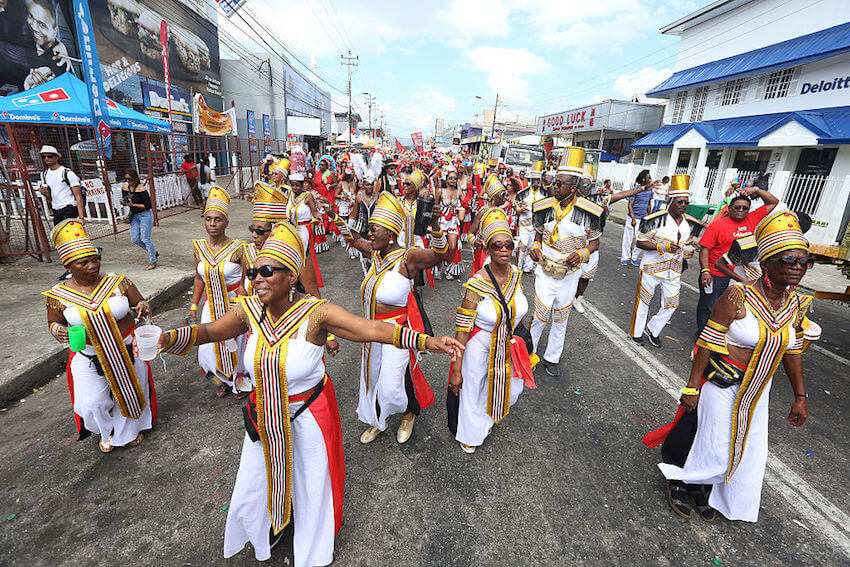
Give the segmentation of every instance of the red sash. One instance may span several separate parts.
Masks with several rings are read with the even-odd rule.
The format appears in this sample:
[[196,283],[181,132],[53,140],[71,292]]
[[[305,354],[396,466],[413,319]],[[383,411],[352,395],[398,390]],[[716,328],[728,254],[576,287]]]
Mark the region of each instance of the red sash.
[[321,288],[324,287],[323,279],[321,273],[317,259],[317,256],[315,248],[316,239],[313,225],[311,221],[306,221],[297,224],[300,226],[307,225],[308,229],[308,244],[310,260],[313,265],[316,277],[317,287]]
[[[435,403],[435,395],[427,381],[421,368],[418,364],[415,351],[410,351],[410,370],[415,392],[416,398],[421,409],[425,409]],[[424,324],[417,309],[404,308],[387,314],[381,314],[374,316],[378,320],[395,320],[396,323],[403,325],[407,322],[409,328],[420,332],[424,332]],[[410,297],[408,301],[408,306],[416,302]]]

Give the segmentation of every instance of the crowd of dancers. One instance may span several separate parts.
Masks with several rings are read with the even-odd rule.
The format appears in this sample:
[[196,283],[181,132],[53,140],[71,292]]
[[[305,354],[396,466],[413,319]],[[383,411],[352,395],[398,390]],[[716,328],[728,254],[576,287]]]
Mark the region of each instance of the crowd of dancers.
[[[340,340],[362,343],[357,416],[367,426],[359,439],[365,446],[387,430],[389,416],[402,414],[395,440],[405,444],[413,433],[416,416],[436,402],[434,393],[417,360],[418,351],[442,352],[449,357],[447,403],[450,430],[464,453],[474,453],[526,388],[535,388],[535,368],[557,378],[571,310],[598,268],[600,239],[611,204],[653,188],[648,182],[617,193],[588,174],[583,148],[566,148],[557,169],[546,171],[542,162],[524,172],[467,157],[343,153],[319,158],[313,171],[302,152],[268,157],[254,192],[250,243],[227,236],[230,194],[213,186],[202,211],[206,237],[192,242],[195,276],[186,325],[160,335],[160,351],[184,356],[197,347],[198,363],[220,395],[246,398],[242,452],[225,528],[224,555],[230,558],[251,542],[257,560],[270,559],[272,548],[298,566],[326,565],[333,562],[334,540],[341,526],[345,470],[340,420],[333,382],[326,372],[324,354],[336,355]],[[711,520],[717,510],[730,519],[756,521],[767,454],[767,398],[773,373],[782,362],[796,395],[788,421],[801,426],[807,414],[801,355],[820,331],[806,316],[812,300],[795,290],[810,263],[804,218],[781,208],[766,215],[750,236],[759,274],[726,290],[699,336],[694,362],[675,422],[645,436],[647,446],[663,444],[661,469],[668,481],[668,500],[675,513]],[[80,439],[94,432],[102,452],[139,444],[156,421],[156,398],[150,365],[136,357],[133,334],[136,319],[150,316],[150,307],[127,277],[101,272],[100,255],[77,220],[57,224],[51,237],[71,277],[46,292],[49,329],[58,342],[68,343],[70,328],[85,328],[86,347],[69,355],[68,378]],[[653,345],[676,308],[685,261],[694,255],[703,224],[685,213],[689,199],[689,176],[673,176],[664,207],[641,220],[635,239],[643,253],[630,333],[638,341],[646,331]],[[322,297],[324,282],[318,258],[335,240],[362,266],[361,313],[354,315]],[[454,336],[433,336],[419,288],[441,279],[466,278],[458,302]],[[650,300],[660,286],[662,309],[647,322]],[[523,290],[523,273],[533,273],[533,300]],[[462,248],[472,252],[472,267],[466,276]],[[545,327],[550,326],[545,350],[541,342]]]

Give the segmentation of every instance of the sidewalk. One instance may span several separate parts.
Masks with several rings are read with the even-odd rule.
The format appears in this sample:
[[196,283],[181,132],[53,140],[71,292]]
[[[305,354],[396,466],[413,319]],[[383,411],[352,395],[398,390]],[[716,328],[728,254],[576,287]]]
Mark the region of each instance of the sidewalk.
[[[846,278],[836,266],[825,264],[816,264],[812,269],[807,272],[800,286],[803,290],[839,293],[844,293],[847,287],[850,286],[850,279]],[[619,224],[625,224],[628,210],[627,201],[625,199],[615,203],[611,208],[609,220],[613,221]]]
[[[45,383],[64,370],[67,359],[67,350],[54,340],[47,331],[45,301],[41,293],[56,284],[56,278],[64,270],[53,253],[51,263],[41,262],[25,256],[12,264],[0,266],[0,303],[4,306],[0,313],[0,344],[3,348],[2,360],[4,364],[0,370],[0,407],[21,397],[34,388]],[[157,309],[168,301],[189,290],[193,276],[191,239],[205,237],[200,212],[193,211],[162,219],[159,227],[154,227],[152,237],[160,256],[157,269],[146,272],[147,254],[131,242],[129,232],[94,240],[95,245],[104,248],[103,273],[123,273],[133,281],[152,306],[155,318]],[[245,239],[249,237],[246,227],[250,224],[252,211],[251,204],[235,198],[231,203],[229,234],[232,238]]]

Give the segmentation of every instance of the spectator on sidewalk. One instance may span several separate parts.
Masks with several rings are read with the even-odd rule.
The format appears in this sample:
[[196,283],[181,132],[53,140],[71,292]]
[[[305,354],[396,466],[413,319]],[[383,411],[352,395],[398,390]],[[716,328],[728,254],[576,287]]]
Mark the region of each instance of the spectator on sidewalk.
[[209,195],[213,182],[212,184],[211,170],[208,164],[207,156],[201,153],[198,159],[198,178],[199,188],[205,203]]
[[[699,256],[700,264],[700,296],[697,308],[697,328],[695,334],[697,338],[709,319],[716,300],[724,293],[729,284],[730,277],[718,269],[715,264],[718,259],[728,252],[732,244],[736,239],[753,234],[756,226],[775,208],[779,200],[767,191],[754,186],[742,188],[740,193],[731,199],[726,216],[718,218],[709,224],[699,242],[701,248]],[[763,200],[764,206],[751,211],[751,195],[756,195]],[[706,288],[710,288],[711,293],[706,293]]]
[[203,200],[198,185],[198,168],[194,161],[194,157],[190,154],[185,154],[183,163],[181,165],[181,172],[185,175],[190,188],[190,194],[198,206],[202,206]]
[[132,242],[148,252],[149,264],[144,270],[151,270],[157,267],[157,255],[151,236],[154,217],[153,217],[151,197],[145,185],[140,179],[138,173],[133,169],[127,169],[124,174],[124,182],[122,186],[122,194],[126,193],[128,197],[121,204],[130,208],[130,234]]
[[39,152],[44,163],[44,168],[41,174],[41,185],[39,190],[47,199],[52,209],[54,227],[67,219],[78,218],[83,225],[85,221],[85,202],[78,175],[69,168],[59,164],[61,154],[54,146],[44,145]]
[[636,235],[640,221],[649,213],[651,200],[653,192],[649,190],[660,184],[659,180],[653,183],[649,170],[644,169],[637,176],[634,189],[639,187],[644,190],[628,198],[628,217],[625,224],[622,242],[621,264],[625,266],[630,262],[635,267],[639,266],[642,250],[635,246]]
[[656,212],[665,206],[670,183],[670,176],[664,176],[661,181],[661,184],[653,188],[652,195],[652,208],[651,212]]

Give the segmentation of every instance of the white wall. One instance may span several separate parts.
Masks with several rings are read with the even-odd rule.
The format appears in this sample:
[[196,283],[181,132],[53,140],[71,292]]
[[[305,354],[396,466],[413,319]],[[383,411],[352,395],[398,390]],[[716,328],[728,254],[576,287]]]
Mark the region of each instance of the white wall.
[[804,0],[754,0],[728,12],[684,30],[675,67],[677,71],[756,49],[850,21],[850,11],[847,0],[822,0],[815,2]]

